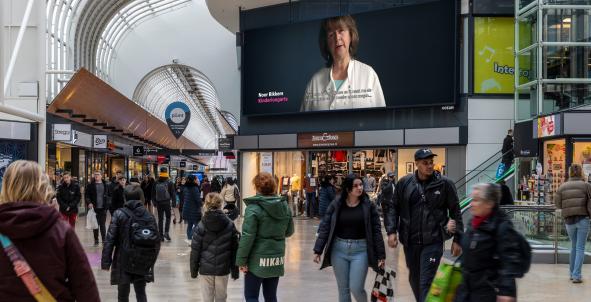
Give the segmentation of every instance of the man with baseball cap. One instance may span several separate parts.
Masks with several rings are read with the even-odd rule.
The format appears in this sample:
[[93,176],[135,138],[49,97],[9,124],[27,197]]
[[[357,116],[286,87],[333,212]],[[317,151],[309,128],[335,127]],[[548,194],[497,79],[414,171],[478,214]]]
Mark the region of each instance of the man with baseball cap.
[[[391,200],[385,200],[383,205],[385,226],[388,236],[388,245],[393,248],[397,248],[398,240],[403,244],[407,266],[409,270],[409,281],[417,302],[421,302],[425,300],[443,254],[444,242],[452,237],[451,233],[446,230],[453,229],[463,230],[461,214],[457,193],[453,182],[434,170],[434,160],[435,154],[428,148],[420,148],[415,153],[415,164],[417,168],[413,174],[409,174],[400,179],[396,186],[394,194]],[[461,252],[457,236],[452,244],[452,254],[457,257]]]

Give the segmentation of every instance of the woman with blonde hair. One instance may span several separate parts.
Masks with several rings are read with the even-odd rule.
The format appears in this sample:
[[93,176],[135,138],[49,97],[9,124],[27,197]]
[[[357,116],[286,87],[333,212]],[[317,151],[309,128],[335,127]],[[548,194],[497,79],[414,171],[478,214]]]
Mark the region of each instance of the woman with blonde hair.
[[561,209],[568,235],[572,243],[570,254],[570,280],[574,283],[582,283],[582,277],[581,270],[585,255],[585,246],[589,232],[590,222],[589,213],[591,213],[591,201],[589,197],[591,193],[591,184],[585,182],[583,178],[581,165],[573,163],[569,169],[569,179],[559,187],[554,197],[554,201],[556,208]]
[[197,278],[198,274],[201,274],[200,282],[201,284],[203,301],[215,302],[226,301],[227,295],[227,291],[228,275],[231,273],[233,280],[238,279],[238,268],[235,263],[239,235],[233,223],[222,211],[223,199],[219,193],[210,193],[206,196],[204,205],[205,211],[203,217],[194,230],[191,247],[190,265],[191,275],[192,278]]
[[[53,299],[60,301],[100,301],[99,295],[95,280],[86,255],[74,231],[61,217],[59,212],[47,205],[54,194],[48,177],[36,162],[20,160],[14,162],[6,169],[2,182],[2,190],[0,194],[0,237],[4,252],[0,252],[0,290],[0,301],[22,301],[42,297],[49,301]],[[14,262],[26,262],[32,271],[18,277],[13,268]],[[37,289],[25,287],[25,282],[33,282],[37,284]],[[8,257],[7,252],[13,253],[19,251],[17,257]],[[33,278],[32,273],[36,275],[37,279]]]

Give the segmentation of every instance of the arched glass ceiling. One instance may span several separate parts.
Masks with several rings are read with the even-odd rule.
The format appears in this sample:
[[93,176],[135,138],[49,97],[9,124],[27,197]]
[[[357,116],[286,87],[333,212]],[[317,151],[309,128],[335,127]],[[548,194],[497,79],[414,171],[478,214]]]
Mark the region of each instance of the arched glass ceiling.
[[217,138],[225,135],[221,121],[220,103],[214,87],[211,82],[204,74],[189,66],[177,64],[161,66],[147,74],[140,82],[134,92],[132,100],[165,122],[164,113],[167,106],[173,102],[182,101],[189,105],[191,112],[191,119],[188,126],[183,135],[203,149],[217,149]]
[[237,120],[233,114],[227,111],[221,111],[221,113],[227,121],[228,123],[231,127],[237,134],[238,131],[238,125],[239,125]]
[[163,13],[183,7],[191,2],[191,0],[47,0],[47,67],[50,72],[47,77],[47,95],[49,103],[58,94],[68,80],[68,75],[79,68],[83,67],[105,80],[109,80],[109,66],[115,55],[114,50],[122,37],[140,23]]
[[174,9],[177,9],[189,3],[192,0],[137,0],[130,3],[117,12],[109,22],[102,33],[98,43],[98,47],[95,58],[96,74],[103,79],[109,79],[111,61],[114,57],[114,51],[124,35],[130,31],[141,22],[164,12],[168,12]]

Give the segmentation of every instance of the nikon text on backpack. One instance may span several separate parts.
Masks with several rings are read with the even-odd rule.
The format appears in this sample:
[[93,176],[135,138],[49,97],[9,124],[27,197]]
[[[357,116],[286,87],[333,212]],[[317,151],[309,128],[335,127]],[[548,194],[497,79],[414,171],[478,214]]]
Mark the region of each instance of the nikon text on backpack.
[[143,215],[137,215],[124,207],[123,212],[129,217],[130,223],[129,246],[123,250],[122,257],[122,261],[125,265],[124,270],[129,273],[140,275],[146,275],[150,272],[156,261],[160,248],[160,238],[157,225],[155,219],[147,211],[143,211]]

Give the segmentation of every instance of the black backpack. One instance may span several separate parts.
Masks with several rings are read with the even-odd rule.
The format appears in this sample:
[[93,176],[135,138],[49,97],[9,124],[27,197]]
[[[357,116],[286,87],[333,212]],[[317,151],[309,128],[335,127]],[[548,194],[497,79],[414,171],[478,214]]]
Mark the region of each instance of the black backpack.
[[170,193],[168,189],[168,182],[164,181],[166,182],[158,182],[155,186],[155,193],[154,200],[158,202],[161,202],[170,201],[171,199]]
[[[519,262],[518,271],[513,272],[516,278],[522,278],[530,269],[531,264],[532,260],[532,250],[526,238],[520,233],[511,226],[503,228],[498,227],[497,233],[497,237],[500,240],[506,240],[506,238],[516,239],[519,246]],[[514,233],[512,235],[506,236],[510,233]],[[501,257],[501,255],[498,256]]]
[[145,276],[150,273],[155,263],[159,253],[161,240],[157,225],[154,217],[144,210],[142,215],[137,215],[127,208],[122,208],[123,212],[129,217],[129,246],[123,248],[122,253],[122,259],[121,263],[124,265],[123,270],[128,273]]

